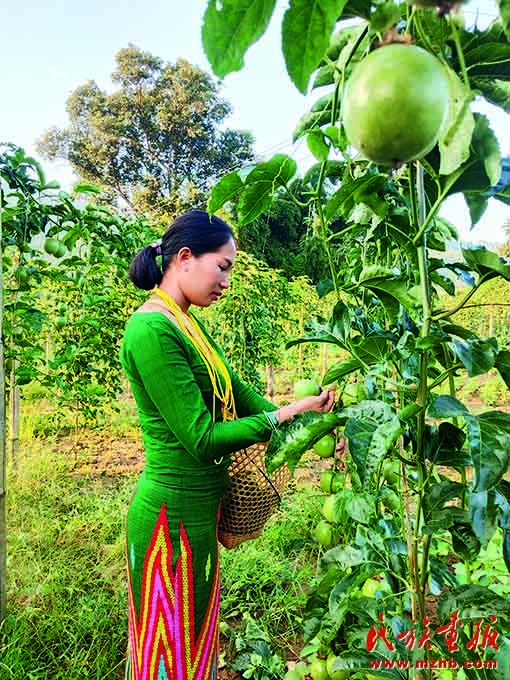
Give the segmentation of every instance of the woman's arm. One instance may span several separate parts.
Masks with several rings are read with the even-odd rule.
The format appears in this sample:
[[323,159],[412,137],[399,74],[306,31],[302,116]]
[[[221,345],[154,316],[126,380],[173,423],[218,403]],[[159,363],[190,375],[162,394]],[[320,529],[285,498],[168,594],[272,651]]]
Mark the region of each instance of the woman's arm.
[[261,412],[232,421],[214,423],[197,381],[190,367],[184,339],[178,338],[178,331],[163,321],[153,317],[141,323],[139,319],[126,335],[121,357],[124,368],[132,379],[142,384],[148,396],[169,428],[188,452],[202,462],[210,462],[255,443],[268,440],[271,433],[271,426],[266,416]]

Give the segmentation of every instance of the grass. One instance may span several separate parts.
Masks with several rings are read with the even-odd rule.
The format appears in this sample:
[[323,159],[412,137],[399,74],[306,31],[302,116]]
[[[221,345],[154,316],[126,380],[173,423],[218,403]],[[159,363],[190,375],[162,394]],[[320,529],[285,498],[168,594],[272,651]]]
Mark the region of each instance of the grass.
[[52,449],[50,440],[46,440],[39,446],[33,445],[18,464],[18,472],[10,476],[8,490],[8,612],[0,640],[0,677],[11,680],[28,680],[88,678],[121,678],[126,641],[127,601],[124,566],[123,525],[126,509],[133,486],[133,479],[116,480],[114,486],[70,476],[70,460]]
[[[8,467],[8,613],[0,631],[0,679],[5,680],[113,680],[123,679],[127,634],[127,593],[124,558],[124,522],[137,475],[132,473],[102,475],[96,464],[93,474],[76,473],[76,456],[62,451],[62,443],[54,437],[35,438],[25,407],[25,429],[16,468]],[[233,551],[222,551],[222,628],[228,639],[230,631],[242,635],[248,613],[268,633],[276,649],[296,655],[301,623],[300,617],[309,583],[313,577],[318,549],[309,532],[319,511],[321,498],[304,488],[284,498],[281,509],[270,521],[264,536]],[[112,415],[110,437],[133,433],[133,408],[127,403],[122,413]],[[37,420],[41,413],[34,402],[32,418]]]

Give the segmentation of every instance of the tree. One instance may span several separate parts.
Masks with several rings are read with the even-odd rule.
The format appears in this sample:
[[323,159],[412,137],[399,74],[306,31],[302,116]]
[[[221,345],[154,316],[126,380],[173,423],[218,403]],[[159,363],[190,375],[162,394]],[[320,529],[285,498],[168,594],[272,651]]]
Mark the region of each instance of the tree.
[[95,183],[111,193],[119,202],[138,212],[169,219],[182,210],[204,206],[207,188],[227,170],[240,165],[253,158],[252,147],[253,139],[251,133],[230,129],[219,129],[231,111],[230,103],[219,97],[218,84],[210,75],[182,59],[170,64],[131,45],[118,52],[112,80],[118,87],[111,93],[104,92],[92,79],[79,87],[70,95],[67,102],[70,124],[66,129],[50,128],[38,142],[38,151],[48,159],[62,158],[68,160],[76,173],[84,180]]
[[[280,270],[287,278],[306,276],[315,284],[329,276],[328,263],[322,241],[318,235],[318,220],[312,206],[308,205],[308,192],[313,185],[303,179],[296,179],[289,186],[288,190],[281,189],[274,196],[268,208],[252,222],[239,224],[237,234],[239,247],[256,258],[266,263],[269,267]],[[339,257],[351,241],[350,234],[336,239],[334,245],[335,256]],[[338,234],[345,226],[344,219],[337,219],[331,227],[334,234]],[[238,222],[239,212],[239,201],[233,201],[234,220]]]
[[[309,220],[309,209],[303,206],[303,186],[301,180],[296,180],[290,187],[289,193],[282,191],[275,195],[268,209],[253,221],[248,224],[241,224],[238,229],[238,241],[240,249],[245,251],[267,264],[271,268],[280,269],[288,277],[299,275],[303,273],[301,240],[307,232]],[[237,216],[237,205],[232,209]]]

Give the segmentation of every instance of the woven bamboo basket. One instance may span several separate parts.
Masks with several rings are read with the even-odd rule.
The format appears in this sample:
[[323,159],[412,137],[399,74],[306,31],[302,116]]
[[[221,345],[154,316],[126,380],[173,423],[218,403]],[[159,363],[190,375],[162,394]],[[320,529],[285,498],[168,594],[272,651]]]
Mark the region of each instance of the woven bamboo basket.
[[236,547],[245,541],[256,538],[262,533],[265,524],[275,509],[279,506],[282,493],[290,481],[291,475],[287,465],[280,467],[269,478],[265,466],[265,451],[268,443],[259,443],[235,453],[229,470],[230,484],[222,501],[218,529],[218,539],[223,546],[229,549]]

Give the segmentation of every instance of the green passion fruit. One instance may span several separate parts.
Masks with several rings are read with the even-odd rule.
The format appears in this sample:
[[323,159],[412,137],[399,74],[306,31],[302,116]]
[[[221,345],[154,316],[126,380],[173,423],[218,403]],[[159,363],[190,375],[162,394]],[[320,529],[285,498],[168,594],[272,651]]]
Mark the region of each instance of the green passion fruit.
[[327,659],[326,665],[329,676],[332,680],[344,680],[348,678],[350,674],[349,670],[338,667],[338,663],[336,660],[337,658],[334,653],[330,653]]
[[336,445],[336,441],[334,436],[330,434],[326,434],[326,435],[317,441],[313,446],[314,451],[319,457],[324,458],[328,458],[334,455]]
[[422,48],[412,45],[397,43],[378,48],[371,53],[356,66],[347,84],[343,105],[344,128],[349,142],[368,159],[380,164],[398,166],[405,162],[423,157],[435,146],[447,120],[450,94],[446,69],[437,58]]
[[336,494],[344,485],[344,475],[331,469],[330,469],[323,472],[320,477],[320,487],[323,492],[330,494]]
[[315,657],[311,663],[310,668],[310,674],[313,680],[329,680],[329,676],[326,664],[326,660]]
[[324,547],[328,548],[332,546],[334,542],[334,536],[333,529],[330,523],[325,520],[321,520],[317,525],[314,530],[314,535],[319,544]]
[[321,391],[319,386],[314,380],[308,379],[301,379],[295,383],[294,388],[294,397],[296,400],[300,400],[310,396],[318,396]]

